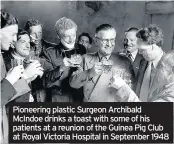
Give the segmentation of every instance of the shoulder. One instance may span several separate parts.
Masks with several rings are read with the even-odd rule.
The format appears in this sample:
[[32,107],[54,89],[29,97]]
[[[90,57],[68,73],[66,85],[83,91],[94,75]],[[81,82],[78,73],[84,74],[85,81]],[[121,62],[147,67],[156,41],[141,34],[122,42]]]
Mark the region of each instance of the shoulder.
[[59,49],[57,44],[56,46],[47,48],[48,49],[43,50],[43,52],[42,56],[49,58],[53,59],[52,58],[54,59],[60,55]]
[[86,59],[92,58],[97,56],[97,53],[91,53],[89,54],[85,54],[82,56]]
[[118,53],[113,53],[111,56],[114,61],[124,63],[130,63],[130,62],[129,58],[124,55],[122,55]]
[[56,44],[54,43],[48,42],[47,40],[43,39],[42,41],[44,46],[47,48],[56,46]]

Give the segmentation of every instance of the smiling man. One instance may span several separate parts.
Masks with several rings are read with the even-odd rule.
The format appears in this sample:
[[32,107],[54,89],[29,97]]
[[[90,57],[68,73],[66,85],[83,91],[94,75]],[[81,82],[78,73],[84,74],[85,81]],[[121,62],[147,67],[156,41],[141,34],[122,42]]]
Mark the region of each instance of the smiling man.
[[[29,55],[30,51],[30,39],[29,34],[25,31],[21,29],[19,29],[17,36],[17,40],[14,44],[14,50],[10,53],[7,55],[9,56],[4,59],[7,71],[8,71],[12,68],[18,65],[25,65],[25,58]],[[38,75],[42,76],[43,72],[43,68],[42,68],[40,63],[36,61],[34,63],[34,61],[29,64],[26,65],[24,69],[23,75],[25,79],[26,79],[28,83],[34,80]],[[29,102],[29,98],[33,99],[33,97],[29,96],[28,92],[25,96],[22,96],[15,99],[16,102]],[[33,101],[32,99],[31,101]]]
[[137,76],[138,70],[139,70],[140,62],[143,58],[141,54],[138,53],[138,47],[136,33],[138,32],[138,28],[134,27],[131,27],[125,30],[124,46],[123,52],[118,53],[123,56],[128,57],[132,64],[135,76]]
[[76,39],[77,25],[74,21],[65,17],[63,17],[56,21],[55,29],[57,34],[57,36],[60,41],[60,43],[54,47],[49,48],[44,52],[43,56],[48,62],[52,64],[52,70],[49,71],[44,74],[44,78],[43,81],[44,87],[45,87],[49,90],[48,101],[59,102],[69,102],[76,101],[76,97],[80,95],[75,92],[76,90],[69,86],[69,79],[72,73],[77,69],[77,65],[75,66],[72,62],[72,58],[74,57],[79,58],[79,63],[81,59],[81,55],[85,54],[86,52],[86,48],[81,45],[76,43]]
[[[128,58],[113,53],[115,47],[116,31],[113,26],[112,26],[108,24],[103,24],[96,28],[95,37],[95,42],[98,47],[98,52],[97,52],[93,54],[86,54],[83,58],[82,68],[78,70],[74,73],[73,74],[70,80],[70,85],[74,88],[78,88],[83,87],[84,93],[84,102],[117,102],[116,98],[115,97],[115,93],[113,89],[109,87],[113,74],[116,73],[121,76],[122,75],[125,79],[131,83],[133,82],[133,75],[131,68],[131,64]],[[129,74],[129,77],[125,77],[126,75],[128,76]]]
[[29,19],[26,23],[24,29],[29,33],[31,40],[31,50],[35,52],[37,56],[40,56],[41,52],[46,49],[50,47],[54,47],[56,44],[49,42],[44,39],[43,38],[43,26],[39,20],[33,19]]

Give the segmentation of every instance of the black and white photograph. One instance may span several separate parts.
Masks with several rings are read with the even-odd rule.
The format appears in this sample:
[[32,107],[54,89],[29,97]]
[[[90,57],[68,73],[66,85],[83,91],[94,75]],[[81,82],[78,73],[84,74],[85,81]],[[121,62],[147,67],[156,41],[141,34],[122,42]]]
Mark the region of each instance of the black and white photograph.
[[[29,109],[30,104],[34,104],[31,108],[38,106],[37,113],[42,114],[39,108],[43,107],[47,104],[51,106],[67,105],[66,115],[76,113],[81,109],[77,106],[82,106],[86,104],[91,104],[91,108],[99,105],[103,103],[109,106],[112,102],[115,106],[123,104],[120,112],[126,113],[139,113],[142,107],[142,112],[148,104],[156,106],[154,102],[158,102],[159,107],[164,108],[166,104],[173,106],[174,98],[174,1],[170,0],[166,1],[77,1],[1,1],[1,28],[0,32],[1,54],[1,132],[1,144],[8,144],[15,140],[22,140],[16,143],[25,143],[22,134],[15,138],[11,135],[20,132],[20,128],[15,129],[11,122],[18,119],[12,116],[12,112],[27,113],[26,116],[32,116]],[[152,134],[143,139],[151,142],[163,142],[170,139],[173,144],[173,135],[162,133],[165,128],[164,123],[168,124],[173,129],[173,108],[170,107],[169,117],[172,118],[168,121],[164,120],[159,127],[153,129],[155,133],[161,131],[161,135]],[[168,112],[150,109],[147,111],[158,115],[164,118]],[[87,122],[84,125],[94,118],[89,116],[87,120],[81,121],[74,117],[72,121],[68,118],[63,122],[83,122]],[[116,138],[111,133],[111,139],[103,134],[103,137],[98,139],[115,143]],[[40,134],[38,138],[33,138],[33,141],[47,143],[46,138]],[[26,111],[14,109],[15,105],[21,104]],[[66,140],[73,140],[72,134],[68,139],[67,134],[61,142],[66,142]],[[112,111],[107,109],[107,110],[100,111],[96,109],[96,113],[107,113]],[[125,130],[135,132],[140,127],[136,125],[133,129]],[[151,126],[147,125],[147,131],[152,131]],[[134,138],[128,143],[137,143]],[[76,106],[76,110],[69,107],[71,105]],[[130,122],[139,122],[138,119],[134,121],[130,118]],[[91,135],[88,143],[94,140]],[[54,114],[58,114],[58,109],[56,109]],[[84,110],[84,115],[90,111]],[[150,122],[150,115],[148,120],[142,122]],[[129,112],[129,106],[133,109]],[[138,106],[134,109],[134,104]],[[112,117],[110,120],[106,119],[111,123]],[[142,132],[146,132],[145,127]],[[81,129],[81,131],[86,131],[86,129]],[[28,139],[27,143],[32,142]],[[28,110],[25,109],[25,103]],[[58,130],[68,132],[61,129]],[[122,121],[116,121],[121,123]]]

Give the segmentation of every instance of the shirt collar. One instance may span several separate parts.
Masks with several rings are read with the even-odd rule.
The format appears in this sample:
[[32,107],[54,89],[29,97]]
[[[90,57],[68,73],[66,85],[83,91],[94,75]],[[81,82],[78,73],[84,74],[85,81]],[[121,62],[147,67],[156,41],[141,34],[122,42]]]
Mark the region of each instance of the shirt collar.
[[106,56],[102,56],[98,51],[98,54],[100,61],[103,57],[107,57],[106,58],[108,61],[111,55]]
[[164,53],[163,54],[163,50],[160,55],[154,60],[152,61],[154,68],[156,68]]
[[138,52],[138,50],[135,51],[131,53],[132,55],[132,57],[133,61],[134,61]]

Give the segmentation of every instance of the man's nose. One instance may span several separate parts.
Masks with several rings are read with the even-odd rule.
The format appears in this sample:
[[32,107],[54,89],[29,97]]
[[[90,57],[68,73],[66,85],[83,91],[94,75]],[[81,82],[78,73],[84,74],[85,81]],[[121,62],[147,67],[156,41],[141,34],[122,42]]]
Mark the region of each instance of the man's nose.
[[13,38],[13,42],[14,44],[17,40],[17,38],[16,34]]
[[131,41],[129,40],[127,40],[127,45],[131,45]]
[[112,46],[112,44],[111,40],[108,40],[107,43],[108,46]]
[[30,49],[30,43],[27,43],[26,45],[27,49]]

